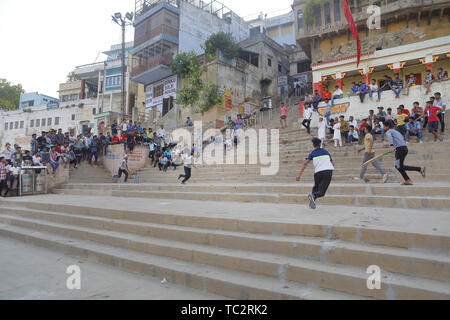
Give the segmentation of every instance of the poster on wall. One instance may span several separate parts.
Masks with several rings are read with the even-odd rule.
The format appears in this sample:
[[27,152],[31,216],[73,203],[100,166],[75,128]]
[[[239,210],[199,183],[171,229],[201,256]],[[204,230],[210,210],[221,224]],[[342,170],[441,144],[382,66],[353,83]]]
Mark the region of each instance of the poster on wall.
[[[150,113],[152,109],[155,105],[160,113],[162,111],[163,105],[163,100],[172,97],[176,101],[177,80],[177,76],[173,76],[165,80],[147,86],[145,90],[146,92],[146,111]],[[156,91],[159,95],[155,97]]]
[[231,90],[226,90],[225,93],[225,102],[226,108],[231,109],[233,108],[232,101],[232,94]]

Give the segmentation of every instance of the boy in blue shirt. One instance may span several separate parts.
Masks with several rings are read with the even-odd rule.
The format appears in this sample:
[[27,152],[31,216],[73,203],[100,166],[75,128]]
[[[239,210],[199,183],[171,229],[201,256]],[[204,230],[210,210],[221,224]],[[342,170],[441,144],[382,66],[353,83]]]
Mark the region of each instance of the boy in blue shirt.
[[406,126],[407,131],[406,134],[406,143],[408,144],[410,140],[410,136],[417,136],[419,139],[420,143],[423,143],[422,135],[421,124],[419,121],[415,121],[415,119],[411,117],[410,116],[409,121]]
[[310,162],[313,161],[315,169],[315,173],[314,177],[315,183],[312,192],[308,197],[309,201],[309,205],[311,209],[316,209],[316,199],[324,197],[326,193],[331,182],[334,169],[334,164],[332,158],[330,154],[327,150],[321,148],[322,141],[315,137],[312,141],[314,150],[308,157],[305,162],[296,180],[298,182],[300,181],[303,173]]

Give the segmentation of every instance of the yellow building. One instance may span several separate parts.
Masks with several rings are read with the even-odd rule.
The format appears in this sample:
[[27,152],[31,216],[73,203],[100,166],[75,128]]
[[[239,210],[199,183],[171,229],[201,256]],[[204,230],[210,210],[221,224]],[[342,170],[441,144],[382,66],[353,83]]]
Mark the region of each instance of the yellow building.
[[[367,0],[347,0],[358,30],[362,48],[361,62],[357,67],[356,42],[351,33],[344,13],[342,0],[319,1],[315,0],[295,0],[293,6],[296,17],[296,41],[310,57],[312,62],[314,88],[321,92],[326,85],[332,92],[335,85],[339,85],[345,93],[349,91],[352,83],[362,81],[367,83],[372,79],[376,79],[379,85],[384,75],[394,77],[394,73],[399,73],[403,79],[412,72],[416,75],[418,85],[424,84],[426,69],[432,70],[435,75],[440,67],[449,72],[450,67],[450,24],[449,20],[450,8],[450,0],[383,0],[379,1]],[[377,17],[378,12],[382,13]]]

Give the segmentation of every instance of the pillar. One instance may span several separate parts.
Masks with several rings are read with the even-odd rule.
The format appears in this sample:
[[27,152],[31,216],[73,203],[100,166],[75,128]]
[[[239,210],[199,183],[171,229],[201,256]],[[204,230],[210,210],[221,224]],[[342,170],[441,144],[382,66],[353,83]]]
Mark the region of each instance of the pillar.
[[86,84],[86,80],[81,80],[81,86],[80,90],[81,88],[80,99],[82,100],[86,98],[86,94],[85,90]]

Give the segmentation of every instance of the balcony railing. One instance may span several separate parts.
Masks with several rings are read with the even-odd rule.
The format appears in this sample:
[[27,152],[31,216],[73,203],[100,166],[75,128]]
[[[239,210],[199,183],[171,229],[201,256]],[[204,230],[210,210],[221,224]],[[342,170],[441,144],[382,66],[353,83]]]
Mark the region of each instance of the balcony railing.
[[166,56],[158,56],[154,58],[147,63],[142,64],[142,63],[135,67],[134,66],[131,75],[132,77],[136,76],[144,72],[152,69],[160,65],[163,65],[169,67],[171,62],[173,58],[172,56]]

